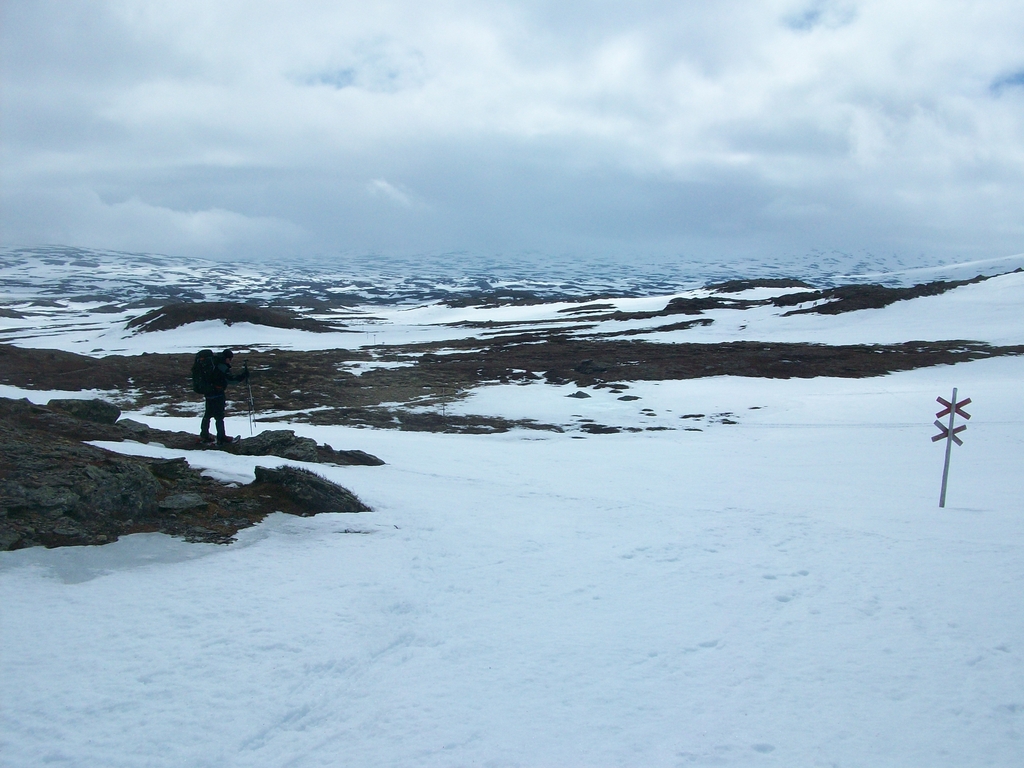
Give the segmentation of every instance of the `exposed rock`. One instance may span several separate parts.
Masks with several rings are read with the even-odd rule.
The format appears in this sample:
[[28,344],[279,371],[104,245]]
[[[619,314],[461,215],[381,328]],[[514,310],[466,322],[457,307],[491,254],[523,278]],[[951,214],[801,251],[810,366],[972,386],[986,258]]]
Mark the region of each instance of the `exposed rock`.
[[274,455],[299,461],[317,462],[319,458],[316,441],[310,438],[297,437],[293,430],[267,430],[253,437],[243,439],[231,445],[231,452],[241,455]]
[[147,425],[129,418],[122,418],[117,420],[116,425],[128,433],[140,439],[145,439],[151,432],[151,428]]
[[[160,531],[194,540],[225,543],[231,541],[234,533],[277,510],[306,515],[324,511],[359,511],[366,508],[349,492],[320,478],[311,484],[278,484],[279,492],[267,494],[267,483],[238,486],[226,486],[193,470],[184,458],[155,459],[118,455],[80,441],[117,438],[127,433],[119,426],[80,419],[27,402],[0,398],[0,551],[38,545],[55,546],[107,543],[129,533]],[[152,431],[161,438],[177,434]]]
[[288,466],[272,469],[258,466],[254,469],[257,484],[274,486],[278,489],[285,491],[285,496],[291,503],[293,513],[303,515],[311,515],[319,513],[348,513],[369,511],[369,508],[349,491],[307,470]]
[[380,466],[386,464],[383,460],[373,455],[360,450],[335,450],[329,445],[317,447],[321,463],[331,463],[343,466],[349,465],[372,466]]
[[613,434],[621,432],[621,429],[617,427],[594,423],[581,424],[581,430],[590,434]]
[[169,480],[175,480],[183,478],[187,476],[191,470],[187,461],[183,458],[173,458],[175,459],[155,460],[150,464],[150,471],[158,478]]
[[579,399],[587,399],[591,397],[591,395],[581,390],[567,396],[567,397]]
[[79,399],[52,399],[47,404],[48,408],[61,411],[76,418],[104,424],[113,424],[117,422],[121,413],[120,409],[114,404],[102,400],[94,399],[87,400]]
[[161,510],[184,510],[207,506],[207,502],[201,495],[194,493],[183,493],[169,496],[162,500],[158,505]]

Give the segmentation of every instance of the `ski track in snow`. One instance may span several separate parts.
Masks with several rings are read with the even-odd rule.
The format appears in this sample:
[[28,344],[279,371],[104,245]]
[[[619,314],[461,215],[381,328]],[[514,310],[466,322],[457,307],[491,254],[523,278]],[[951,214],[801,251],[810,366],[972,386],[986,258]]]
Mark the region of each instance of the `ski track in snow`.
[[[968,766],[1024,764],[1024,407],[1020,398],[1024,358],[999,358],[864,379],[708,379],[630,384],[631,403],[594,389],[589,399],[566,398],[575,388],[539,384],[482,387],[453,409],[573,425],[584,417],[628,427],[673,426],[674,430],[590,436],[519,431],[479,437],[293,424],[297,434],[382,456],[386,467],[315,467],[357,493],[375,511],[358,515],[272,516],[228,546],[189,544],[156,534],[130,536],[108,546],[0,552],[0,752],[4,765],[145,766]],[[888,335],[903,342],[928,325],[964,329],[952,338],[1021,340],[1024,330],[1019,274],[942,295],[835,318],[809,318],[810,331],[762,316],[764,335],[814,332],[821,341]],[[930,441],[936,398],[955,387],[973,400],[965,445],[954,449],[946,509],[936,507],[943,449]],[[285,461],[124,443],[118,451],[181,456],[214,476],[245,482],[256,465]],[[124,318],[108,315],[87,343],[120,345]],[[50,337],[19,343],[76,345],[85,331],[61,329],[58,308]],[[168,429],[193,428],[195,421],[128,412],[126,416]],[[62,394],[0,388],[0,395],[42,402]],[[183,329],[167,343],[197,347],[200,331]],[[300,349],[308,335],[281,335]],[[465,312],[433,307],[437,319]]]

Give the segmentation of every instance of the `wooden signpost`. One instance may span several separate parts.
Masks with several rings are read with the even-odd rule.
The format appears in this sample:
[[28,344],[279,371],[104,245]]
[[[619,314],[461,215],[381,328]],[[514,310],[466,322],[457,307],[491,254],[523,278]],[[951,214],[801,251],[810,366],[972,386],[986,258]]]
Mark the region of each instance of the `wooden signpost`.
[[[966,424],[954,427],[955,416],[959,415],[966,420],[972,418],[970,414],[961,409],[972,402],[970,398],[957,402],[957,388],[953,388],[951,399],[948,401],[941,397],[936,399],[944,408],[936,413],[937,418],[934,424],[940,430],[939,434],[932,437],[932,442],[946,439],[946,448],[939,503],[940,508],[945,506],[946,491],[952,444],[955,442],[958,446],[964,444],[958,434],[967,429]],[[948,415],[948,425],[938,420],[943,417]]]

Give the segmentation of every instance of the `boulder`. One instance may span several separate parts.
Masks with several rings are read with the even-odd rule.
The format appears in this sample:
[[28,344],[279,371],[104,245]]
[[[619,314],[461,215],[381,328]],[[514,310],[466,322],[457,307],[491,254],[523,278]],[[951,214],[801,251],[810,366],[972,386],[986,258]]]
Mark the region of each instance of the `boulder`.
[[320,448],[321,461],[342,465],[381,466],[386,463],[378,457],[360,450],[355,449],[351,450],[334,450],[331,446],[327,445]]
[[148,425],[128,418],[122,418],[116,421],[116,425],[125,431],[129,436],[142,439],[147,438],[152,430]]
[[241,439],[237,444],[232,446],[232,452],[242,455],[273,455],[295,460],[316,463],[319,459],[316,441],[310,438],[297,437],[292,430],[267,430],[253,437]]
[[299,508],[295,513],[303,515],[312,515],[320,513],[349,513],[369,511],[369,508],[348,490],[308,470],[287,466],[273,469],[257,466],[255,470],[256,483],[275,486],[284,491],[288,499]]
[[207,502],[203,497],[196,493],[182,493],[169,496],[159,502],[159,509],[174,511],[192,509],[207,506]]

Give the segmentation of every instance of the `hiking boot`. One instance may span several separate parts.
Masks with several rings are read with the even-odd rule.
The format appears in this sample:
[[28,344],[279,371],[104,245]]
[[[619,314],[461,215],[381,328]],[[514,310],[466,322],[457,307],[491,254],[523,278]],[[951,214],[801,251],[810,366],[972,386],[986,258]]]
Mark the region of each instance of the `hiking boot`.
[[217,437],[217,445],[221,445],[229,444],[235,441],[233,438],[229,436],[222,437]]
[[200,441],[203,443],[212,443],[216,440],[213,436],[207,433],[208,434],[200,434]]

